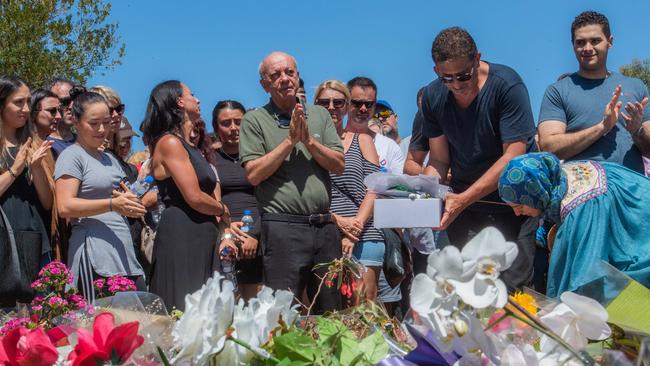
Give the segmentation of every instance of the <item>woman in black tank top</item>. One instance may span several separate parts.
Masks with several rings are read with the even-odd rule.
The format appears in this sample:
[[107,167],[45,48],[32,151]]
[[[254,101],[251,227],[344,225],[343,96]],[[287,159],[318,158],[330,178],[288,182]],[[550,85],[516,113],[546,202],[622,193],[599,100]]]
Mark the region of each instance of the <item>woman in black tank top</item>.
[[146,140],[153,142],[152,151],[152,173],[158,185],[162,200],[166,207],[162,214],[154,244],[150,291],[159,295],[163,299],[168,310],[175,308],[184,310],[184,299],[186,294],[196,291],[219,269],[218,242],[220,235],[216,219],[228,212],[226,208],[216,197],[217,178],[216,172],[197,149],[186,141],[193,122],[200,117],[199,101],[191,93],[188,87],[178,81],[166,81],[153,88],[142,129]]

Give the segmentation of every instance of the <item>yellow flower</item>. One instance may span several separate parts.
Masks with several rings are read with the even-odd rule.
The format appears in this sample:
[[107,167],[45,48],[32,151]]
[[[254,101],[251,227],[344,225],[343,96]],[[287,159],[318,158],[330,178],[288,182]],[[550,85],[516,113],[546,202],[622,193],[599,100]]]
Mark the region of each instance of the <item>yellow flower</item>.
[[526,310],[533,315],[537,315],[538,309],[535,299],[530,295],[526,294],[522,292],[516,292],[512,297],[514,301]]

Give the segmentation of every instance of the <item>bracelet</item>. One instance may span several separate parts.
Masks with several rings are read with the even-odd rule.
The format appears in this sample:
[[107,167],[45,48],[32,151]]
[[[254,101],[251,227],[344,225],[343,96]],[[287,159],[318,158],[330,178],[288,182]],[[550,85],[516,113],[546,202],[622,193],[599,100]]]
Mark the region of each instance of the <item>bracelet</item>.
[[15,179],[17,179],[17,174],[13,172],[14,171],[10,168],[12,167],[9,167],[8,170],[11,176]]
[[643,136],[644,132],[645,132],[644,127],[642,124],[633,134],[633,136],[639,137]]
[[110,197],[109,200],[109,212],[110,212],[114,211],[112,209],[112,197]]

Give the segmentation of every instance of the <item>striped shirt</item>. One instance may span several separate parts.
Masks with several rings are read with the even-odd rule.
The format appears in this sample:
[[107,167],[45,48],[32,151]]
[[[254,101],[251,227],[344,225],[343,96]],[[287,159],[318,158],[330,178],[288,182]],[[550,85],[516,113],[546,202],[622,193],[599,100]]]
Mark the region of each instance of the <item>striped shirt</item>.
[[[359,145],[358,134],[355,134],[348,150],[345,154],[345,168],[342,175],[338,175],[330,174],[332,185],[331,212],[344,217],[353,217],[357,215],[360,206],[365,196],[367,189],[364,183],[364,178],[370,174],[379,171],[379,166],[372,163],[364,158]],[[374,228],[372,217],[365,225],[363,231],[359,237],[359,241],[385,241],[380,229]]]

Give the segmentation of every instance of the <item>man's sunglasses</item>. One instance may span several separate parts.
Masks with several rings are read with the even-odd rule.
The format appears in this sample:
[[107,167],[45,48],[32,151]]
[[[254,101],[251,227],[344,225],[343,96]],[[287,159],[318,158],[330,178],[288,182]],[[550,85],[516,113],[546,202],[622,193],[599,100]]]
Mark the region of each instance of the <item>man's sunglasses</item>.
[[342,99],[336,98],[328,98],[330,99],[324,98],[320,98],[315,101],[315,104],[321,106],[325,108],[329,108],[331,102],[333,104],[334,108],[341,108],[345,106],[346,100],[341,98]]
[[393,113],[392,111],[388,110],[383,110],[383,111],[376,113],[375,113],[374,117],[377,118],[386,118],[390,117]]
[[109,107],[109,112],[111,116],[114,113],[112,112],[116,112],[120,115],[124,115],[123,114],[125,110],[125,106],[124,104],[120,104],[114,107]]
[[354,107],[359,109],[363,106],[365,105],[367,109],[371,109],[375,104],[377,102],[373,101],[369,101],[359,100],[352,99],[350,102]]
[[469,80],[473,77],[473,75],[475,68],[473,65],[469,72],[467,72],[454,75],[443,76],[439,76],[442,82],[446,84],[451,83],[455,80],[459,82],[465,82]]
[[50,108],[44,108],[39,110],[41,111],[45,111],[49,113],[53,118],[56,117],[57,112],[60,112],[60,107],[52,107]]

